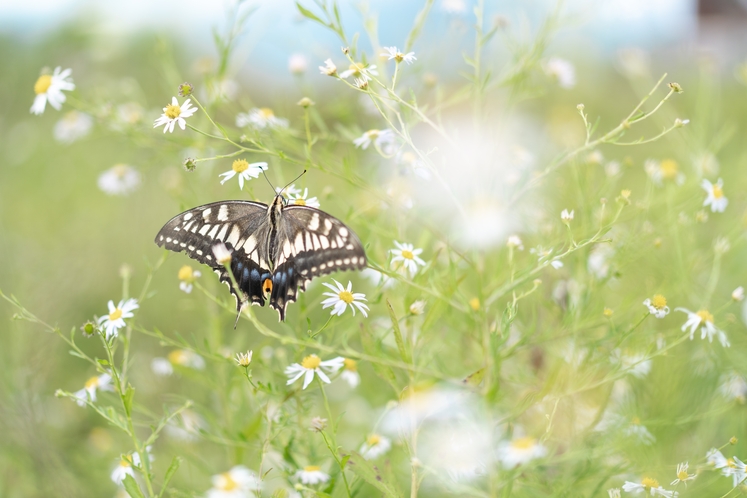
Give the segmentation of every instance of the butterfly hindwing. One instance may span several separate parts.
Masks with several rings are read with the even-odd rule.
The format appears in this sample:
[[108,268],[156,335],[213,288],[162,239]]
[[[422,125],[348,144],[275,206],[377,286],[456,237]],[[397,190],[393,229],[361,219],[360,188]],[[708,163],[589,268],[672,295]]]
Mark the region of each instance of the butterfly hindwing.
[[340,221],[327,213],[307,206],[289,205],[284,208],[278,222],[275,249],[273,256],[274,266],[272,293],[270,299],[270,306],[277,310],[283,321],[288,302],[296,302],[298,288],[305,290],[307,284],[314,277],[338,271],[362,269],[366,267],[367,263],[364,249],[358,237]]

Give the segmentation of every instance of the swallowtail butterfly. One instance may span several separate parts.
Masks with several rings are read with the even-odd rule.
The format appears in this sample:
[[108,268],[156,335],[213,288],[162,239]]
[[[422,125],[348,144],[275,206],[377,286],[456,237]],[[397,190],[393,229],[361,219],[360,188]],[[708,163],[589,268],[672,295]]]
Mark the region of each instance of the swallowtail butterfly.
[[[269,206],[258,202],[236,200],[211,203],[188,210],[174,217],[162,227],[155,239],[156,244],[174,252],[184,252],[190,257],[211,267],[220,277],[220,281],[227,284],[236,301],[239,315],[248,303],[264,306],[266,298],[279,315],[279,320],[284,321],[287,304],[296,301],[299,285],[303,291],[312,278],[336,271],[363,269],[368,265],[364,249],[358,237],[338,219],[318,209],[300,205],[289,204],[280,193]],[[239,288],[234,288],[227,270],[215,260],[212,247],[221,242],[232,252],[231,269]]]

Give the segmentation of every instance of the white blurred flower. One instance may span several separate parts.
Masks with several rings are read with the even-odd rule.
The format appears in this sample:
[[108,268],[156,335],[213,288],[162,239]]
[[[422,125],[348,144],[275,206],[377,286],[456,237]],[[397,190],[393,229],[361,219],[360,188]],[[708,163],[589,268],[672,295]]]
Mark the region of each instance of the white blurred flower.
[[184,349],[178,349],[169,353],[167,357],[170,363],[174,365],[200,370],[205,369],[205,360],[198,354],[192,351]]
[[518,235],[512,235],[508,237],[507,246],[510,248],[515,248],[519,250],[524,250],[524,247],[522,241],[519,237]]
[[587,269],[594,277],[600,280],[608,277],[610,268],[610,260],[615,251],[609,244],[596,244],[590,253],[587,262]]
[[170,361],[166,358],[160,357],[154,357],[151,362],[151,369],[154,374],[160,376],[169,376],[173,374],[173,366]]
[[569,211],[565,208],[561,213],[560,217],[561,217],[562,222],[565,224],[569,224],[574,218],[574,210]]
[[711,212],[724,212],[728,204],[728,199],[724,196],[723,187],[723,180],[719,177],[717,184],[712,184],[708,179],[703,179],[701,185],[707,194],[707,198],[703,201],[703,206],[711,205]]
[[126,326],[124,319],[134,317],[132,311],[139,308],[139,306],[136,299],[131,298],[129,299],[120,301],[116,307],[111,299],[108,303],[109,314],[103,316],[98,319],[98,323],[105,331],[107,341],[112,337],[116,337],[119,329]]
[[405,397],[394,407],[383,416],[381,426],[383,431],[388,434],[408,434],[420,427],[425,420],[438,421],[447,420],[461,416],[473,410],[474,401],[470,393],[464,393],[457,391],[436,387],[423,390],[405,393]]
[[659,319],[663,318],[671,311],[667,305],[667,300],[663,295],[659,294],[655,294],[651,299],[647,298],[642,304],[649,309],[649,313]]
[[461,14],[466,12],[467,8],[465,0],[441,0],[441,9],[449,14]]
[[735,372],[730,372],[721,376],[718,390],[727,400],[736,400],[741,403],[745,403],[747,399],[747,380],[741,375]]
[[330,384],[330,380],[323,370],[333,373],[338,371],[343,367],[345,359],[340,356],[330,360],[322,361],[320,357],[314,354],[306,356],[300,363],[295,363],[285,368],[285,373],[289,378],[286,384],[290,385],[303,376],[304,380],[302,389],[306,389],[311,382],[313,381],[315,374],[324,382]]
[[425,266],[426,262],[418,256],[423,252],[423,249],[415,249],[413,244],[394,242],[396,249],[391,249],[390,253],[394,256],[391,261],[392,264],[395,268],[401,265],[405,267],[409,272],[412,277],[418,272],[418,265]]
[[654,183],[658,186],[662,185],[664,181],[673,181],[678,185],[684,184],[685,180],[685,175],[679,170],[679,166],[677,162],[671,159],[666,159],[659,161],[652,159],[647,159],[644,164],[644,169],[651,178]]
[[621,498],[620,488],[611,488],[609,489],[608,490],[608,497],[611,498]]
[[368,65],[361,63],[354,63],[349,66],[349,68],[338,75],[342,78],[354,77],[355,79],[359,79],[363,81],[367,82],[371,80],[371,76],[378,76],[378,72],[376,70],[377,65]]
[[328,76],[333,76],[337,74],[337,66],[333,63],[331,59],[326,59],[323,66],[319,66],[319,71],[320,69],[321,74],[324,74]]
[[733,487],[736,488],[740,482],[747,478],[747,466],[735,456],[731,458],[725,458],[721,452],[714,448],[709,451],[706,456],[707,463],[711,465],[716,469],[721,470],[722,475],[725,477],[732,477],[733,481]]
[[545,74],[555,80],[560,87],[567,89],[573,88],[576,83],[576,75],[574,66],[568,61],[564,59],[556,57],[552,57],[542,64]]
[[395,59],[397,63],[404,61],[409,65],[417,59],[414,54],[414,52],[409,52],[405,54],[399,51],[395,45],[391,47],[382,47],[386,51],[380,55],[383,57],[388,57],[388,61],[389,60]]
[[356,308],[366,317],[368,316],[367,311],[369,310],[368,306],[360,301],[366,301],[365,293],[352,293],[352,282],[349,281],[347,288],[343,287],[337,280],[333,279],[336,287],[326,282],[322,284],[334,292],[324,292],[323,296],[329,296],[321,303],[323,308],[333,307],[331,314],[341,316],[349,305],[354,316]]
[[288,70],[293,74],[303,74],[308,68],[308,59],[304,55],[300,54],[293,54],[289,57],[288,64]]
[[223,265],[229,264],[232,259],[232,252],[234,251],[229,250],[223,242],[221,242],[212,246],[212,251],[215,258],[217,262]]
[[[422,159],[421,159],[414,153],[410,151],[406,151],[402,152],[397,152],[396,159],[397,164],[403,167],[402,171],[403,175],[409,173],[410,171],[420,178],[426,181],[430,181],[432,177],[432,174]],[[386,146],[387,148],[391,148],[391,146]],[[392,139],[392,144],[395,142]]]
[[366,278],[374,285],[381,285],[383,289],[391,289],[397,284],[397,280],[385,274],[371,268],[367,268],[361,271],[361,275]]
[[258,178],[262,173],[262,171],[268,169],[268,164],[265,162],[248,163],[245,159],[238,159],[233,161],[232,165],[232,169],[218,175],[223,178],[220,183],[223,184],[238,174],[238,180],[240,188],[243,190],[244,182],[247,181]]
[[73,395],[78,406],[82,407],[86,407],[86,401],[95,402],[97,399],[97,390],[108,391],[113,391],[114,389],[111,383],[112,378],[110,374],[105,373],[100,375],[89,378],[85,383],[83,389],[76,391]]
[[360,448],[359,453],[367,460],[373,460],[386,453],[391,449],[391,441],[386,437],[376,434],[370,434]]
[[66,100],[66,96],[61,92],[75,90],[75,85],[70,77],[72,70],[66,68],[63,72],[58,65],[55,69],[52,75],[46,74],[41,75],[34,84],[34,92],[37,93],[30,111],[32,113],[38,115],[44,112],[47,101],[55,110],[60,110],[63,104]]
[[709,338],[709,342],[713,342],[713,337],[717,336],[723,347],[729,347],[730,344],[726,335],[723,331],[717,328],[714,323],[714,317],[708,310],[702,309],[697,312],[693,312],[684,308],[676,308],[675,311],[681,311],[687,314],[687,320],[681,328],[682,332],[689,328],[690,340],[693,340],[696,329],[700,326],[701,335],[701,339]]
[[228,472],[226,472],[212,476],[212,487],[207,493],[207,498],[248,498],[254,496],[254,492],[261,488],[262,483],[256,473],[242,465],[232,467]]
[[201,272],[198,270],[194,270],[190,265],[185,265],[180,268],[178,275],[178,279],[180,280],[179,289],[186,293],[191,293],[195,280],[201,276]]
[[109,195],[126,195],[137,189],[141,182],[141,176],[139,172],[129,165],[123,164],[118,164],[103,172],[98,178],[97,183],[100,190]]
[[627,480],[622,487],[623,490],[629,493],[639,494],[639,493],[643,492],[652,496],[659,495],[668,498],[674,498],[678,494],[674,491],[666,490],[660,486],[657,480],[645,476],[640,483],[635,483]]
[[422,300],[417,300],[412,303],[409,307],[409,312],[414,315],[422,315],[425,311],[426,305],[426,301]]
[[343,364],[343,369],[340,377],[348,383],[350,387],[354,388],[358,386],[361,379],[357,369],[357,363],[354,359],[345,358]]
[[187,409],[180,412],[179,417],[179,425],[173,418],[167,425],[165,429],[170,437],[183,441],[193,441],[198,439],[201,430],[208,428],[205,420],[198,414],[191,410]]
[[387,149],[395,142],[395,136],[391,129],[377,130],[379,129],[371,129],[365,132],[364,132],[362,136],[353,141],[354,145],[365,150],[373,143],[377,147],[381,148],[382,150]]
[[273,110],[269,108],[254,108],[249,111],[249,113],[241,113],[236,116],[236,126],[242,128],[247,126],[251,126],[257,129],[274,128],[284,128],[288,126],[288,120],[286,119],[276,117]]
[[496,451],[499,460],[505,468],[510,469],[522,464],[526,463],[536,458],[540,458],[546,455],[547,451],[545,447],[535,439],[531,437],[521,437],[508,441],[504,441],[499,444]]
[[250,350],[245,353],[241,352],[237,353],[235,358],[234,358],[237,363],[237,366],[243,367],[245,368],[250,366],[252,360],[253,354],[253,350]]
[[688,471],[689,464],[686,462],[677,464],[676,473],[676,478],[669,485],[677,485],[680,483],[685,483],[687,486],[687,482],[696,478],[696,474],[689,474]]
[[[295,205],[306,206],[315,208],[319,208],[320,204],[317,197],[308,197],[308,188],[304,188],[303,192],[299,192],[294,194],[289,194],[287,198],[288,200],[288,205]],[[294,187],[293,184],[289,189]]]
[[731,296],[732,300],[736,301],[737,302],[741,302],[744,298],[745,294],[744,289],[741,285],[732,292]]
[[[135,477],[135,475],[133,467],[141,467],[141,459],[139,453],[134,452],[130,454],[121,456],[119,464],[115,468],[110,477],[115,484],[121,485],[127,475]],[[154,459],[154,458],[151,452],[152,448],[151,446],[146,446],[146,454],[151,463]]]
[[656,440],[655,436],[648,430],[646,426],[642,425],[640,420],[638,417],[634,417],[628,421],[628,425],[623,427],[622,434],[628,437],[633,437],[640,443],[646,445],[652,445]]
[[163,108],[163,113],[154,123],[154,128],[161,126],[164,126],[164,134],[166,131],[173,132],[175,124],[178,124],[181,129],[185,131],[186,125],[185,119],[190,117],[197,111],[197,107],[192,107],[190,103],[191,99],[187,99],[184,104],[180,106],[176,97],[172,97],[172,103]]
[[327,482],[331,477],[320,469],[322,468],[318,466],[307,466],[302,469],[298,470],[294,475],[296,479],[300,480],[304,485],[314,485]]
[[279,194],[286,198],[300,194],[302,191],[295,187],[295,183],[290,185],[283,188],[277,187],[275,189],[277,194]]
[[66,113],[55,125],[53,129],[54,138],[59,142],[69,144],[87,135],[93,127],[93,118],[88,114],[73,110]]

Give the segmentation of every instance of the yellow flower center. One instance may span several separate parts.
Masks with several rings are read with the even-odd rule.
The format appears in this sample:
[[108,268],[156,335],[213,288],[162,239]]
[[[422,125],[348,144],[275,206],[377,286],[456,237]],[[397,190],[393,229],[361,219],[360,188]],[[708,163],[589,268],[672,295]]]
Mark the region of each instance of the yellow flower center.
[[535,439],[531,437],[523,437],[513,440],[511,443],[511,447],[515,449],[522,450],[527,450],[535,445]]
[[689,476],[686,469],[681,469],[677,474],[677,478],[681,481],[682,481],[686,480]]
[[259,110],[259,114],[260,114],[262,118],[267,119],[273,118],[274,117],[274,113],[272,109],[268,108],[260,108]]
[[657,295],[654,295],[651,302],[653,307],[659,310],[665,308],[667,304],[667,300],[664,296],[660,294],[655,294]]
[[410,164],[414,163],[417,159],[417,156],[413,153],[408,151],[403,154],[402,157],[403,162]]
[[414,259],[414,256],[412,251],[408,250],[403,250],[401,251],[402,257],[404,257],[406,259],[410,259],[410,260]]
[[181,280],[186,281],[190,281],[194,280],[194,274],[193,270],[190,266],[186,265],[185,265],[180,268],[180,269],[178,273],[178,279]]
[[344,369],[355,372],[356,370],[357,372],[357,363],[356,361],[351,359],[345,358],[343,363],[344,365]]
[[307,205],[306,204],[306,200],[302,198],[297,198],[293,199],[293,204],[303,206]]
[[400,52],[397,52],[394,57],[397,62],[401,62],[404,58],[404,54]]
[[313,472],[320,471],[322,467],[318,466],[307,466],[302,469],[306,472]]
[[52,81],[52,77],[49,75],[43,75],[39,77],[34,86],[34,90],[36,94],[41,94],[45,93],[51,85]]
[[614,311],[612,309],[604,307],[603,314],[604,316],[609,318],[610,317],[614,314]]
[[340,300],[344,301],[345,303],[350,304],[354,301],[354,298],[352,293],[348,291],[343,291],[338,294]]
[[301,363],[301,366],[306,369],[312,370],[318,368],[322,360],[316,355],[312,354],[304,358]]
[[172,364],[181,365],[185,364],[187,360],[187,353],[183,350],[174,350],[168,354],[168,359]]
[[641,422],[639,417],[634,417],[631,419],[631,423],[635,425],[640,425]]
[[723,197],[724,195],[722,187],[717,184],[713,184],[712,187],[712,194],[715,199],[719,199]]
[[222,482],[219,488],[223,491],[231,491],[239,488],[239,484],[232,478],[229,472],[221,473]]
[[95,376],[90,378],[85,382],[84,387],[87,389],[98,387],[99,383],[99,378]]
[[131,467],[131,463],[125,458],[121,458],[119,465],[124,468]]
[[713,315],[708,311],[704,309],[703,309],[699,311],[695,314],[700,318],[702,324],[709,323],[713,323],[714,319]]
[[168,104],[167,106],[164,114],[170,119],[175,119],[179,117],[181,113],[181,109],[179,105]]
[[128,170],[128,166],[124,164],[117,164],[119,165],[115,165],[112,169],[113,173],[119,178],[122,179],[127,174]]
[[733,458],[729,458],[728,460],[727,458],[727,466],[730,468],[737,468],[736,464]]
[[121,309],[117,307],[114,311],[109,314],[109,320],[112,321],[119,319],[122,315],[123,313]]
[[368,436],[367,440],[367,444],[370,446],[375,446],[379,444],[381,440],[380,436],[376,434],[373,434]]
[[477,311],[480,307],[480,301],[477,297],[473,297],[475,298],[470,299],[469,304],[473,311]]
[[354,63],[349,66],[349,70],[353,71],[353,75],[356,76],[360,76],[360,75],[362,71],[366,66],[362,63]]
[[664,179],[673,179],[677,177],[678,171],[678,166],[677,162],[671,159],[667,159],[660,162],[660,168],[661,174]]
[[369,130],[365,133],[368,138],[372,140],[374,140],[379,137],[380,131],[381,130],[376,129],[373,129]]
[[247,161],[243,159],[238,159],[233,162],[232,167],[233,171],[237,173],[240,173],[247,170],[249,167],[249,165]]
[[644,477],[641,482],[641,483],[645,488],[649,489],[654,488],[658,488],[659,484],[657,480],[652,478],[646,477]]

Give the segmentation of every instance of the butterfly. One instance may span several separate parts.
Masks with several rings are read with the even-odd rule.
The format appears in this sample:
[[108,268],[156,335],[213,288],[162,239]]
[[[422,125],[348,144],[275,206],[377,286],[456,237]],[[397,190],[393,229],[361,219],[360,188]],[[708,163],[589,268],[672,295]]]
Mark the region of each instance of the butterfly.
[[[305,290],[308,283],[315,277],[337,271],[364,269],[368,264],[361,240],[338,219],[318,209],[301,205],[289,204],[282,194],[277,194],[270,206],[259,202],[235,200],[216,202],[196,207],[174,217],[161,228],[154,241],[157,245],[175,252],[184,252],[191,258],[209,266],[220,276],[220,281],[228,285],[230,292],[236,298],[237,320],[247,303],[263,306],[267,298],[270,306],[278,312],[280,321],[284,321],[287,305],[296,301],[298,288]],[[232,252],[230,267],[238,287],[234,286],[225,267],[216,261],[212,248],[222,243]]]

